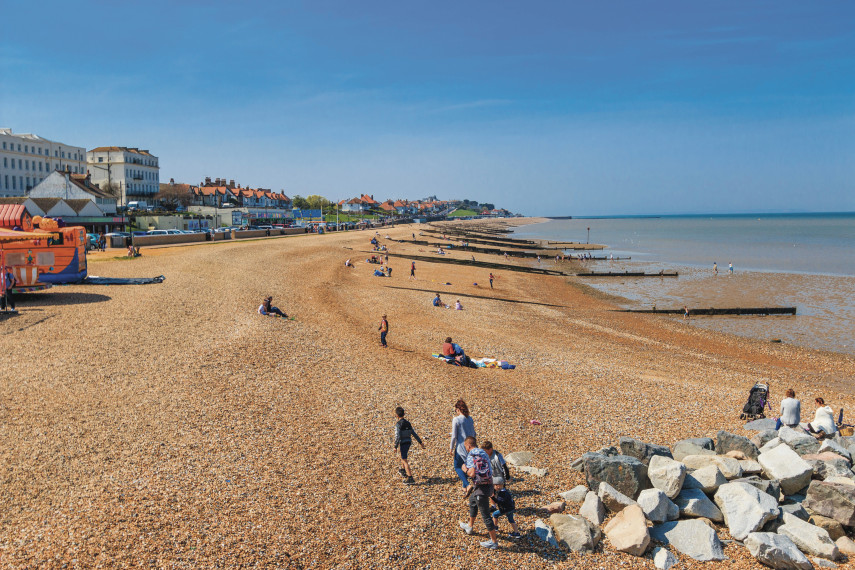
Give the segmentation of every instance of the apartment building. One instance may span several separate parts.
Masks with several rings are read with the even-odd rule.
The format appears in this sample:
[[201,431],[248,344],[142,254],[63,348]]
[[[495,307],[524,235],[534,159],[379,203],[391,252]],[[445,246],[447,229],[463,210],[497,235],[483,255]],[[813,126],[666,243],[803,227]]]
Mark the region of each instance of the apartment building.
[[41,182],[53,171],[66,169],[75,174],[84,174],[86,169],[86,152],[84,148],[49,140],[34,134],[14,134],[11,128],[0,128],[0,196],[21,196]]
[[132,147],[106,146],[87,151],[86,160],[92,183],[104,189],[111,185],[117,190],[120,197],[120,205],[126,205],[130,201],[144,201],[151,202],[159,190],[159,159],[147,150]]

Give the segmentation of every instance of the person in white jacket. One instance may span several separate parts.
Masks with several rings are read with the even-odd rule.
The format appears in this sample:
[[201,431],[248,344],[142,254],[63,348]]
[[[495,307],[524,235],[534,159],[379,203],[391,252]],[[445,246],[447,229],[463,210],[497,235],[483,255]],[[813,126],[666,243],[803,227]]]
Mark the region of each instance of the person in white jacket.
[[806,425],[811,434],[824,434],[824,436],[832,436],[837,432],[834,417],[834,413],[831,407],[826,405],[823,398],[817,397],[815,401],[817,407],[814,420]]

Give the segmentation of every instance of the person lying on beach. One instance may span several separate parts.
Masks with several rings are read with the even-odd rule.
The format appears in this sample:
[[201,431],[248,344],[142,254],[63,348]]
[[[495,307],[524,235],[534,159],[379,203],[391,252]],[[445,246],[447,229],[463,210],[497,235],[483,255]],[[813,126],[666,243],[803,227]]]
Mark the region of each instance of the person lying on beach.
[[814,420],[807,424],[808,432],[820,438],[833,436],[837,431],[832,408],[826,405],[823,398],[819,397],[814,401],[817,407]]
[[436,307],[440,307],[445,308],[448,306],[441,300],[439,292],[438,294],[437,292],[436,295],[432,302],[433,306]]
[[288,315],[281,311],[278,307],[272,306],[272,296],[269,296],[264,299],[262,303],[258,309],[258,313],[265,316],[277,316],[288,319]]
[[382,269],[375,269],[373,275],[376,276],[380,277],[384,277],[386,276]]

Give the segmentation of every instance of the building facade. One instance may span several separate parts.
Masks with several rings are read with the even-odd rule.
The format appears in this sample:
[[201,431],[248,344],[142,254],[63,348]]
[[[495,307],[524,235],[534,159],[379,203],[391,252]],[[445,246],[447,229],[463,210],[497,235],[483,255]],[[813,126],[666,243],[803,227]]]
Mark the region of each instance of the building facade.
[[86,170],[86,152],[84,148],[69,145],[49,140],[33,134],[16,134],[9,128],[0,128],[0,196],[21,196],[41,182],[53,171],[66,169],[75,174],[84,174]]
[[106,190],[109,184],[119,193],[121,206],[126,206],[129,201],[144,201],[150,204],[159,190],[159,159],[147,150],[130,147],[98,147],[87,152],[87,166],[93,183]]

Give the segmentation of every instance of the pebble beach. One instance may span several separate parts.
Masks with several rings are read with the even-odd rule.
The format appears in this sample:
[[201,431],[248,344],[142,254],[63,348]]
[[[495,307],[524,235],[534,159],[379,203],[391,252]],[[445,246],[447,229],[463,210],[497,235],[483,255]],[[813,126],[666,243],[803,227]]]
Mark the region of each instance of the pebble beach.
[[[544,507],[586,478],[569,467],[583,452],[614,444],[622,435],[665,446],[686,437],[714,436],[721,429],[747,436],[739,416],[752,384],[768,380],[774,406],[792,387],[807,410],[818,395],[836,409],[855,410],[855,356],[742,337],[691,326],[678,319],[618,312],[615,301],[570,277],[498,271],[491,290],[486,269],[417,261],[416,280],[409,280],[409,255],[432,255],[428,247],[396,242],[420,230],[416,225],[381,229],[377,239],[391,251],[392,278],[372,277],[370,230],[145,249],[140,259],[121,258],[118,249],[90,257],[89,274],[114,277],[166,276],[164,283],[139,286],[63,286],[19,299],[20,314],[0,321],[0,565],[7,567],[194,567],[267,566],[289,568],[653,568],[652,560],[613,551],[606,540],[595,553],[577,554],[550,548],[531,532]],[[468,402],[480,441],[488,438],[499,452],[531,451],[543,477],[511,469],[522,540],[508,540],[508,523],[500,521],[500,549],[488,552],[477,544],[487,536],[480,519],[474,537],[464,535],[456,523],[468,514],[447,447],[456,399]],[[393,448],[394,408],[400,405],[427,446],[410,454],[416,485],[402,485]],[[516,366],[514,370],[457,368],[431,357],[449,335],[471,356],[504,359]],[[724,549],[732,568],[760,568],[744,548],[730,542]],[[295,320],[262,317],[255,311],[266,294]],[[389,349],[380,348],[377,328],[382,314],[389,317]],[[434,308],[430,302],[437,291],[448,304],[460,299],[464,310]],[[569,271],[573,266],[544,260],[541,266]],[[505,262],[494,255],[474,254],[477,260]],[[712,566],[681,558],[684,567]],[[468,260],[471,254],[451,251],[448,256]],[[508,263],[536,265],[532,260],[513,259]]]

